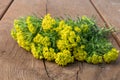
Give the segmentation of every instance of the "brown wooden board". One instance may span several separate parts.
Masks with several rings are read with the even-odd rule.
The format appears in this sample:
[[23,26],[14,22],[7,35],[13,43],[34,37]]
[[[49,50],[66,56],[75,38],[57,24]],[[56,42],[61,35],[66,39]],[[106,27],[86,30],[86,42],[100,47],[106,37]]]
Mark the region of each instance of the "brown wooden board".
[[[49,13],[53,16],[56,17],[61,17],[66,18],[65,14],[66,15],[70,16],[69,15],[74,19],[78,16],[86,15],[90,17],[93,15],[94,16],[96,16],[97,22],[100,25],[105,24],[97,13],[92,5],[89,0],[14,0],[14,2],[10,7],[7,12],[4,16],[0,22],[0,68],[0,80],[115,80],[119,80],[120,72],[120,67],[119,69],[120,63],[120,54],[118,59],[116,62],[109,64],[94,65],[83,62],[79,62],[77,61],[74,63],[64,67],[58,66],[56,63],[52,62],[45,61],[34,59],[31,53],[26,51],[18,46],[18,44],[12,39],[10,35],[10,31],[13,26],[13,20],[20,17],[30,15],[34,15],[35,13],[38,17],[43,16],[47,13]],[[111,41],[117,49],[120,49],[112,36],[110,39]]]
[[107,24],[110,25],[114,26],[117,31],[115,34],[118,41],[119,46],[120,44],[120,0],[91,0],[99,11],[100,13],[103,17]]
[[12,0],[0,0],[0,20],[5,13],[11,4],[12,2]]
[[95,17],[97,22],[101,24],[104,22],[100,19],[100,18],[96,12],[93,8],[94,8],[91,4],[89,0],[84,0],[86,1],[80,0],[74,0],[76,1],[72,0],[70,1],[68,0],[48,0],[47,3],[48,3],[47,8],[47,13],[50,13],[52,16],[57,17],[65,18],[70,16],[71,17],[74,19],[78,18],[76,17],[81,17],[83,15],[87,15],[89,17]]
[[[51,62],[47,62],[47,60],[45,63],[48,74],[53,80],[97,80],[97,79],[99,76],[103,68],[102,69],[101,65],[96,65],[88,64],[84,62],[83,63],[81,62],[77,62],[73,64],[67,65],[69,66],[63,67],[63,68]],[[55,16],[59,17],[66,18],[66,14],[67,16],[71,16],[74,20],[75,19],[77,15],[78,16],[86,15],[90,17],[92,16],[92,15],[96,17],[97,21],[97,23],[101,25],[102,24],[104,24],[102,20],[95,10],[93,6],[92,5],[89,0],[69,0],[71,1],[67,0],[48,0],[47,9],[47,13],[50,13],[52,16],[57,17]],[[115,47],[118,47],[115,41],[111,38],[113,44],[114,42]],[[105,64],[104,67],[107,67]],[[114,67],[110,68],[110,69],[114,69],[112,68]]]
[[18,46],[18,44],[12,38],[10,34],[10,31],[13,26],[13,20],[22,16],[32,15],[36,14],[38,16],[43,16],[46,12],[46,0],[15,0],[10,7],[7,12],[2,19],[0,23],[0,67],[0,80],[49,80],[49,79],[45,70],[44,64],[42,60],[40,60],[34,59],[31,53],[26,51]]

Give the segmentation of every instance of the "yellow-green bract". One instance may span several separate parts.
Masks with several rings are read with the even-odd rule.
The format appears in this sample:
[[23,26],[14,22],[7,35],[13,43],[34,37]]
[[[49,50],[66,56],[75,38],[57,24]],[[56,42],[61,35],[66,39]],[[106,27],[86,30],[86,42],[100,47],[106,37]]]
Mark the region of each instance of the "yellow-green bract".
[[12,37],[16,40],[20,47],[21,47],[27,50],[27,51],[31,51],[34,57],[38,59],[45,59],[49,61],[54,61],[59,65],[64,66],[68,64],[69,63],[73,63],[75,59],[76,60],[81,61],[85,61],[89,63],[97,64],[102,63],[104,62],[109,63],[116,60],[118,56],[119,51],[115,48],[112,45],[109,41],[107,37],[108,36],[110,35],[111,29],[101,28],[98,27],[98,26],[93,19],[87,18],[86,16],[82,16],[82,17],[75,20],[70,19],[62,20],[58,18],[52,18],[49,13],[43,18],[38,18],[34,16],[30,16],[23,18],[17,19],[19,20],[14,20],[14,26],[11,32]]

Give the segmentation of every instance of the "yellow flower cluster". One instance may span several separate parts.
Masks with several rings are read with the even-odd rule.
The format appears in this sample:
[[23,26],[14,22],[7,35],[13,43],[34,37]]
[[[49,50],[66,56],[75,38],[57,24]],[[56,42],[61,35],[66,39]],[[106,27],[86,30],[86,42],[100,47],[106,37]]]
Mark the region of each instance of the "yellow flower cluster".
[[81,29],[79,27],[75,26],[74,29],[76,32],[81,32]]
[[19,21],[20,20],[14,20],[14,28],[11,30],[11,34],[14,39],[17,40],[17,35],[16,34],[17,32],[21,32],[21,31],[18,25]]
[[[67,49],[71,51],[71,47],[72,48],[77,46],[77,42],[80,42],[80,36],[76,35],[75,31],[73,31],[71,26],[69,26],[66,24],[65,23],[63,20],[59,23],[59,27],[56,28],[56,32],[57,30],[59,37],[60,35],[60,39],[57,41],[57,45],[58,49],[62,50],[60,51]],[[80,29],[78,28],[75,30],[80,31]]]
[[46,36],[44,37],[40,34],[39,33],[34,37],[33,41],[36,43],[38,43],[44,46],[50,46],[51,44],[49,37]]
[[112,48],[109,52],[103,55],[104,61],[108,63],[112,62],[110,61],[115,61],[118,57],[119,51],[114,48]]
[[14,27],[17,32],[21,32],[20,25],[19,27],[20,20],[14,20]]
[[88,30],[88,25],[87,24],[83,24],[81,25],[81,29],[83,32],[87,32]]
[[43,55],[42,50],[42,46],[39,44],[31,43],[31,51],[33,55],[36,59],[43,59],[44,58]]
[[107,63],[109,63],[116,60],[118,57],[118,55],[119,51],[114,48],[113,48],[107,53],[106,53],[102,56],[100,56],[95,53],[93,53],[93,54],[90,58],[90,56],[85,60],[89,63],[98,64],[98,63],[102,63],[103,61],[103,60]]
[[81,47],[75,48],[74,49],[73,54],[76,60],[80,61],[84,61],[85,60],[87,56],[87,52],[83,50],[85,47],[84,45],[79,46]]
[[71,54],[69,50],[65,50],[62,52],[58,52],[55,58],[55,62],[59,65],[64,66],[68,64],[69,63],[73,63],[74,62],[74,58],[75,57],[71,56]]
[[[14,26],[15,30],[14,28],[11,32],[11,34],[16,41],[17,39],[17,41],[19,45],[20,46],[28,51],[30,51],[30,42],[25,40],[31,38],[31,36],[29,32],[28,33],[24,33],[24,29],[22,29],[22,27],[18,24],[23,23],[19,20],[14,20]],[[26,37],[25,38],[25,36],[26,36]]]
[[28,51],[30,51],[30,42],[26,41],[24,38],[24,36],[22,32],[18,32],[16,35],[17,37],[17,41],[20,47],[21,46],[22,47]]
[[[29,16],[25,18],[22,18],[18,20],[14,20],[14,27],[11,31],[11,33],[12,37],[16,40],[19,45],[20,46],[28,51],[31,51],[33,55],[36,59],[45,59],[48,61],[54,61],[59,65],[64,66],[70,63],[73,63],[75,59],[79,61],[87,61],[85,62],[96,64],[104,62],[109,63],[116,60],[118,56],[119,51],[114,48],[110,45],[107,44],[109,44],[102,34],[103,32],[96,26],[95,22],[85,16],[84,16],[80,19],[78,21],[66,20],[55,19],[50,16],[50,14],[48,14],[43,18],[38,18],[33,16]],[[99,32],[100,30],[100,33],[99,34],[96,32]],[[104,44],[100,43],[103,42]],[[104,52],[100,51],[103,50]],[[100,37],[98,35],[100,34]]]
[[96,55],[98,54],[93,54],[90,58],[90,56],[85,60],[89,63],[91,63],[96,64],[104,62],[103,61],[102,56]]
[[36,26],[33,25],[32,21],[31,21],[33,17],[28,16],[26,20],[26,22],[28,26],[29,31],[34,34],[35,32],[36,34],[36,28],[37,30]]
[[42,26],[43,30],[50,30],[55,23],[55,19],[51,18],[50,15],[51,14],[47,14],[44,18],[42,22]]
[[43,50],[43,55],[45,59],[49,61],[53,61],[55,58],[56,54],[53,48],[44,47]]

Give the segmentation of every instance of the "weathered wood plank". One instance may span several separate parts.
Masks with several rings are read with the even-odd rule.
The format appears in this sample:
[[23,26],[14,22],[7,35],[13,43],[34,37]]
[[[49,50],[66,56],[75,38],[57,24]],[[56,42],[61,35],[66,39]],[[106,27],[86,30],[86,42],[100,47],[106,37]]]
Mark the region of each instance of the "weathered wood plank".
[[26,0],[15,0],[14,2],[9,9],[2,19],[0,23],[0,67],[1,65],[0,74],[0,80],[49,80],[49,79],[46,73],[43,61],[42,60],[38,60],[33,58],[32,54],[31,54],[18,46],[18,44],[11,38],[10,31],[13,26],[13,20],[21,16],[33,15],[36,14],[38,16],[43,16],[46,12],[46,0],[30,0],[32,1]]
[[[69,15],[73,18],[75,18],[77,16],[86,15],[88,16],[95,15],[99,24],[103,24],[103,22],[98,15],[91,4],[90,4],[89,0],[75,0],[77,1],[71,0],[72,1],[66,0],[48,0],[47,5],[47,10],[46,7],[46,0],[35,0],[37,1],[32,0],[31,2],[28,0],[24,0],[18,1],[20,0],[15,0],[15,1],[11,6],[4,17],[3,17],[1,22],[0,23],[0,67],[1,65],[0,74],[0,80],[45,80],[51,80],[49,79],[58,80],[102,80],[119,79],[120,71],[119,67],[120,61],[120,55],[119,58],[116,62],[109,65],[94,65],[85,63],[77,62],[76,62],[65,67],[63,67],[59,66],[54,63],[45,61],[45,68],[42,60],[35,60],[29,52],[27,52],[18,46],[15,41],[11,38],[10,33],[10,29],[12,28],[13,22],[14,19],[19,17],[22,16],[31,15],[34,13],[38,16],[42,16],[47,13],[46,12],[46,11],[54,16],[58,16],[58,17],[62,16],[64,19],[65,17],[64,13],[65,14]],[[120,49],[114,39],[111,36],[111,40],[115,47],[116,47],[119,49]],[[26,3],[30,2],[29,3],[29,4]],[[47,75],[46,73],[47,70]],[[46,68],[46,72],[45,70]]]
[[46,69],[49,76],[52,80],[76,80],[78,76],[79,66],[80,63],[78,62],[76,62],[73,64],[68,65],[64,67],[57,65],[56,63],[45,61]]
[[56,0],[58,1],[54,0],[48,0],[47,4],[48,2],[47,9],[47,13],[51,13],[50,14],[55,17],[59,17],[66,18],[64,17],[69,16],[73,18],[74,19],[79,16],[81,17],[83,15],[87,15],[89,17],[95,17],[97,22],[99,23],[97,24],[101,23],[100,24],[104,22],[100,19],[100,18],[96,12],[93,8],[94,8],[91,4],[89,0],[84,1],[82,0],[75,0],[77,1],[71,0],[72,1],[66,0]]
[[5,13],[9,7],[12,2],[12,0],[0,0],[0,20]]
[[119,21],[120,17],[120,0],[96,0],[98,1],[94,0],[91,0],[99,11],[100,13],[103,17],[105,21],[108,25],[110,25],[114,26],[117,31],[115,34],[117,36],[115,36],[118,41],[119,47],[120,45],[120,19]]
[[[89,80],[87,79],[91,80],[95,80],[95,78],[97,79],[96,75],[97,76],[99,76],[99,72],[103,71],[102,70],[101,66],[97,65],[88,64],[84,62],[83,63],[79,62],[74,63],[76,64],[71,64],[65,67],[61,67],[56,65],[53,63],[47,62],[46,60],[45,64],[46,64],[47,71],[50,77],[55,80]],[[91,15],[92,15],[96,16],[97,22],[97,23],[101,25],[102,24],[104,24],[102,20],[97,13],[94,8],[91,4],[89,0],[75,0],[77,1],[71,0],[72,1],[66,0],[48,0],[47,11],[48,14],[49,12],[52,16],[57,17],[55,16],[60,17],[66,18],[65,17],[65,15],[69,15],[70,16],[74,19],[77,16],[87,15],[87,16],[91,17]]]
[[6,23],[6,22],[12,27],[10,24],[13,24],[13,20],[18,18],[21,17],[27,16],[30,15],[34,15],[40,17],[45,15],[46,11],[46,0],[38,0],[34,1],[24,0],[18,1],[20,0],[15,0],[13,4],[12,4],[10,8],[7,12],[7,13],[2,19],[0,23]]

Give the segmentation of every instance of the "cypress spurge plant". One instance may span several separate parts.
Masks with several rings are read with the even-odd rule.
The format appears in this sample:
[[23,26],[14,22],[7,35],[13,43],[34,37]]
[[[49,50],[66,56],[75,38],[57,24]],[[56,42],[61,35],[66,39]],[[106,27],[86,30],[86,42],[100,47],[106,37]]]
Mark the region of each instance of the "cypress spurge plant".
[[82,17],[75,20],[70,19],[70,18],[66,20],[62,20],[58,18],[52,18],[49,13],[43,18],[39,18],[34,16],[30,16],[23,18],[17,19],[19,20],[14,20],[14,26],[12,30],[11,29],[11,34],[14,40],[16,40],[19,46],[23,48],[28,51],[32,51],[31,52],[36,59],[45,59],[48,61],[54,61],[59,65],[64,66],[68,64],[69,63],[73,63],[75,59],[76,60],[81,61],[85,61],[89,63],[97,64],[102,63],[104,62],[109,63],[116,60],[118,57],[118,55],[119,51],[115,48],[114,48],[112,44],[109,40],[108,36],[109,36],[113,29],[109,28],[110,29],[105,28],[101,28],[94,22],[96,21],[85,16],[82,16]]

